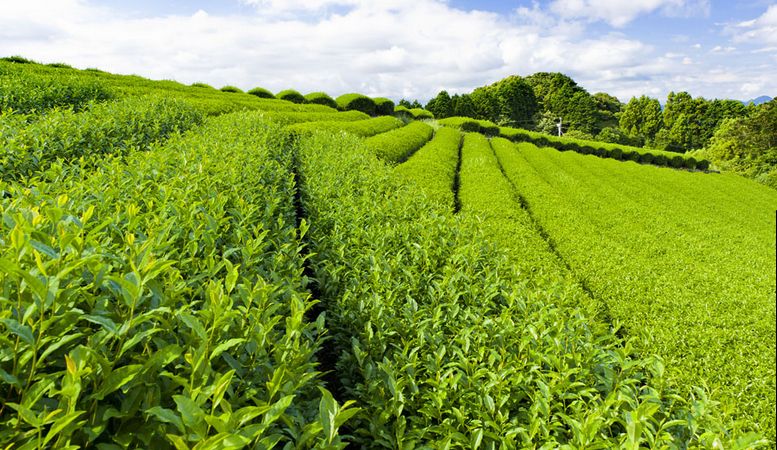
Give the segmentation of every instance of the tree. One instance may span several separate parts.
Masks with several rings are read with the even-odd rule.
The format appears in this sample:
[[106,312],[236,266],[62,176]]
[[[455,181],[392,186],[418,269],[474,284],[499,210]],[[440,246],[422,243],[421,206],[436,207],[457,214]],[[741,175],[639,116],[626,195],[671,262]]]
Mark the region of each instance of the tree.
[[423,108],[423,107],[418,100],[414,100],[411,102],[403,98],[399,101],[398,106],[403,106],[409,109],[419,108]]
[[606,93],[599,92],[594,94],[593,98],[596,109],[596,121],[595,128],[600,132],[609,127],[613,128],[618,126],[618,117],[624,105],[615,97]]
[[642,145],[647,141],[652,141],[663,125],[663,117],[659,100],[644,96],[638,97],[633,97],[623,109],[619,118],[619,124],[624,133]]
[[532,88],[536,98],[539,113],[552,112],[556,115],[562,117],[563,121],[569,124],[570,129],[575,129],[590,134],[596,131],[597,106],[592,96],[572,79],[564,74],[558,73],[539,72],[524,79]]
[[439,119],[454,116],[453,107],[450,96],[447,91],[443,90],[436,97],[432,99],[426,104],[425,109],[433,113],[435,117]]
[[743,117],[725,118],[722,122],[705,148],[702,153],[720,168],[733,171],[755,179],[777,189],[777,100],[773,100],[751,109],[749,115]]
[[451,101],[453,110],[453,115],[456,116],[469,117],[476,118],[476,111],[475,106],[471,97],[469,94],[464,94],[460,96],[457,94],[452,97]]

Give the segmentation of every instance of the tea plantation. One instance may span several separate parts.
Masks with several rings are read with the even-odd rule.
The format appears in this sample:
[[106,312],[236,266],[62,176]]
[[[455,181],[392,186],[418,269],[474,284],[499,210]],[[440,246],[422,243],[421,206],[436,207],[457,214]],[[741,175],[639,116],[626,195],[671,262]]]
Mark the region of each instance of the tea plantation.
[[707,172],[705,162],[627,148],[593,147],[587,141],[553,140],[532,133],[459,118],[434,121],[426,110],[410,114],[387,99],[348,94],[335,98],[319,92],[216,89],[198,82],[193,86],[8,58],[0,68],[0,448],[198,449],[341,448],[439,449],[775,448],[775,216],[777,191],[736,175]]

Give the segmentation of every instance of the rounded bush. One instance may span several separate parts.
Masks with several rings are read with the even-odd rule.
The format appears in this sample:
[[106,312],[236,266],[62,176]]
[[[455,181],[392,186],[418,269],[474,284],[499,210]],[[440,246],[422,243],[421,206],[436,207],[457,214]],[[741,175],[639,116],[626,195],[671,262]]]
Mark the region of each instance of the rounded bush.
[[[314,92],[306,95],[304,97],[307,103],[315,104],[319,104],[331,107],[336,109],[337,105],[336,101],[329,95],[323,92]],[[392,110],[393,113],[393,107]]]
[[608,153],[608,157],[613,159],[620,160],[623,158],[623,150],[620,148],[617,147],[609,149]]
[[230,93],[241,93],[243,92],[240,88],[236,88],[238,87],[228,85],[221,88],[220,91]]
[[709,169],[710,163],[708,160],[703,159],[696,162],[696,168],[700,170],[705,170]]
[[387,98],[382,97],[372,98],[376,105],[376,113],[379,115],[392,115],[395,110],[395,105],[393,101]]
[[257,97],[262,98],[274,99],[276,98],[274,94],[270,91],[264,88],[258,87],[256,87],[246,92],[248,93],[247,94],[253,95]]
[[651,164],[653,162],[654,158],[653,154],[649,153],[645,152],[647,153],[642,153],[639,157],[639,163],[647,164]]
[[593,153],[594,154],[599,157],[604,157],[606,153],[606,149],[601,147],[595,147]]
[[305,103],[305,98],[302,94],[295,90],[291,89],[287,89],[279,92],[276,94],[276,98],[298,104]]
[[215,89],[214,87],[208,84],[200,82],[196,82],[190,85],[193,87],[214,89]]
[[409,111],[413,118],[417,120],[430,119],[434,119],[434,117],[433,113],[427,110],[420,108],[414,108],[409,110]]
[[668,162],[671,167],[675,168],[679,168],[683,167],[685,163],[685,159],[684,157],[680,155],[675,155],[677,156],[670,157]]
[[350,110],[355,110],[363,112],[372,116],[375,116],[377,112],[377,105],[373,99],[364,95],[356,93],[348,93],[337,97],[336,101],[338,109],[345,111]]
[[653,158],[653,164],[660,166],[666,166],[668,163],[668,158],[663,154],[655,154]]
[[629,155],[625,155],[624,160],[628,157],[628,160],[636,162],[640,161],[641,154],[639,152],[635,151],[629,151]]
[[684,167],[692,170],[696,168],[698,163],[696,159],[693,157],[689,157],[685,159],[684,160]]

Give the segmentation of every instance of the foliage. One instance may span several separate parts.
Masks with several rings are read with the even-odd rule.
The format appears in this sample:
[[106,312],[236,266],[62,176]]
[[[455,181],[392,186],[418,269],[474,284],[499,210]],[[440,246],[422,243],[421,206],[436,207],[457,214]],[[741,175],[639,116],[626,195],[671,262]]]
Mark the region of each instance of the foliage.
[[376,105],[376,115],[393,115],[394,113],[395,105],[393,101],[387,98],[381,97],[372,98]]
[[410,101],[406,99],[402,98],[399,102],[397,106],[402,106],[408,109],[421,108],[422,110],[423,106],[418,100],[416,100]]
[[452,212],[456,207],[454,193],[458,188],[455,184],[462,134],[454,128],[442,127],[436,131],[434,137],[416,152],[412,154],[407,161],[397,166],[394,171],[396,175],[413,184],[419,189],[434,203],[438,203],[443,211]]
[[421,108],[415,108],[409,109],[404,106],[399,105],[394,108],[394,114],[398,117],[409,121],[412,120],[423,120],[427,119],[431,120],[436,117],[431,112]]
[[314,92],[308,94],[304,96],[306,103],[317,104],[325,105],[335,109],[337,108],[337,103],[332,97],[327,94],[323,92]]
[[248,94],[261,98],[274,99],[276,98],[274,94],[270,91],[267,89],[260,87],[255,87],[246,92]]
[[604,303],[610,319],[623,325],[625,334],[635,337],[634,346],[643,354],[658,353],[666,363],[666,381],[687,391],[691,385],[705,385],[713,392],[733,436],[753,431],[774,440],[775,355],[774,282],[774,210],[777,206],[777,192],[735,175],[711,175],[639,166],[520,144],[517,151],[498,153],[502,166],[564,261],[597,299]]
[[[571,151],[584,154],[590,154],[606,158],[635,161],[645,164],[664,166],[668,165],[677,154],[658,150],[650,150],[624,145],[593,141],[585,139],[578,139],[566,136],[559,137],[525,130],[506,127],[500,127],[499,135],[514,142],[530,142],[540,147],[550,147],[564,151]],[[672,167],[696,168],[703,170],[709,166],[707,161],[699,161],[689,155],[680,155],[683,164],[676,165],[680,160],[675,160]]]
[[187,130],[201,122],[202,115],[185,102],[153,97],[138,97],[95,105],[84,112],[76,113],[71,110],[54,110],[30,124],[20,123],[7,114],[0,115],[0,146],[5,150],[0,157],[0,180],[19,180],[29,176],[38,175],[58,159],[73,161],[83,157],[111,154],[120,154],[147,149],[153,142],[162,140],[175,133]]
[[598,132],[596,128],[597,118],[597,104],[592,96],[569,77],[560,73],[539,72],[524,78],[525,82],[529,84],[532,88],[538,104],[538,112],[548,112],[557,117],[561,117],[564,123],[574,129],[591,134]]
[[276,98],[278,99],[287,101],[298,104],[304,103],[306,102],[305,98],[302,94],[295,90],[291,89],[287,89],[279,92],[276,94]]
[[343,111],[352,110],[361,111],[371,116],[375,116],[377,113],[377,105],[373,99],[364,95],[356,93],[348,93],[337,97],[336,101],[339,109]]
[[0,75],[0,113],[9,110],[24,114],[30,114],[39,113],[57,107],[71,107],[76,110],[81,110],[89,106],[90,102],[100,102],[115,98],[115,93],[103,83],[81,77],[68,75],[60,78],[57,83],[52,83],[51,80],[25,71],[15,71],[9,74]]
[[463,117],[449,117],[449,118],[438,120],[439,124],[444,126],[453,127],[465,132],[475,132],[484,134],[488,136],[495,136],[499,134],[500,128],[492,122],[485,120],[480,120]]
[[13,55],[15,56],[2,57],[0,60],[1,61],[18,64],[40,64],[35,61],[22,57],[23,56]]
[[708,158],[720,168],[738,173],[756,180],[777,189],[777,101],[773,100],[756,107],[748,117],[727,119],[720,126],[701,155]]
[[206,83],[200,82],[196,82],[191,84],[192,87],[206,88],[209,89],[215,89],[214,87]]
[[451,98],[447,91],[444,90],[439,92],[437,96],[429,100],[429,101],[424,108],[432,113],[437,118],[445,118],[454,116]]
[[285,111],[271,111],[263,113],[263,116],[271,120],[275,123],[286,125],[311,122],[332,122],[349,121],[366,120],[371,118],[363,113],[358,111],[334,112],[305,112],[293,111],[289,112]]
[[504,252],[489,244],[490,236],[479,231],[477,218],[459,218],[431,213],[439,207],[412,187],[404,184],[357,139],[335,134],[317,133],[299,140],[299,152],[303,207],[310,219],[311,260],[339,359],[336,372],[346,391],[364,410],[352,425],[354,446],[376,448],[440,448],[613,447],[711,446],[717,430],[709,415],[712,405],[703,398],[686,401],[674,395],[664,382],[659,359],[635,359],[608,330],[596,327],[574,304],[563,285],[548,283],[542,288],[529,286],[521,275],[510,268]]
[[304,288],[303,259],[298,252],[306,224],[297,229],[293,200],[294,179],[290,171],[291,157],[280,129],[266,124],[255,113],[219,117],[194,134],[173,139],[166,146],[120,159],[106,159],[98,170],[82,174],[60,171],[32,189],[10,186],[11,199],[2,199],[1,251],[0,366],[4,404],[0,409],[0,446],[20,448],[190,448],[229,448],[281,446],[343,448],[337,429],[356,409],[336,404],[318,377],[314,355],[324,331],[324,319],[305,320],[314,302]]
[[382,133],[404,126],[404,122],[394,117],[386,116],[382,116],[364,120],[348,121],[335,121],[331,120],[302,123],[288,126],[287,130],[293,134],[304,135],[314,133],[321,130],[328,131],[340,131],[358,136],[365,137],[373,136]]
[[230,93],[244,93],[241,89],[234,86],[227,85],[220,88],[220,91]]
[[426,123],[415,121],[403,127],[394,129],[390,131],[373,136],[365,140],[365,145],[369,148],[374,151],[377,156],[383,160],[392,163],[401,163],[432,138],[434,131],[432,127]]
[[650,140],[653,140],[658,132],[662,127],[662,115],[661,106],[657,99],[653,99],[644,95],[638,98],[634,96],[624,108],[620,116],[619,121],[620,127],[630,138],[635,139],[643,143]]

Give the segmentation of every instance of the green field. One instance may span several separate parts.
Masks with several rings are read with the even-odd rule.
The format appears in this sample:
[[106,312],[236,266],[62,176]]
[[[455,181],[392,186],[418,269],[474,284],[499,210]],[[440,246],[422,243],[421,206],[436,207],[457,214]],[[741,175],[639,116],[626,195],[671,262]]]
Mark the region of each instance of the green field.
[[0,59],[0,448],[403,448],[728,448],[775,447],[775,216],[777,191],[737,175],[696,170],[695,161],[643,160],[618,147],[589,151],[585,141],[547,141],[558,149],[534,146],[535,136],[453,117],[435,122],[428,114],[411,114],[384,98],[284,91],[221,89]]

